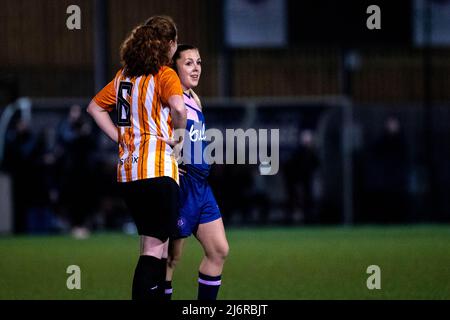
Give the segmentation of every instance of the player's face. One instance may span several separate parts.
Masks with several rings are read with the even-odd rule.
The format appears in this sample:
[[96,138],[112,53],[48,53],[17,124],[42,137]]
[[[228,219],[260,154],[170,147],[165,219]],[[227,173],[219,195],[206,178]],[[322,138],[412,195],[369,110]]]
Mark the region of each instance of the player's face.
[[185,90],[193,88],[197,86],[200,79],[201,71],[201,58],[197,49],[184,50],[186,51],[181,52],[180,57],[177,61],[177,65],[178,73],[183,89]]

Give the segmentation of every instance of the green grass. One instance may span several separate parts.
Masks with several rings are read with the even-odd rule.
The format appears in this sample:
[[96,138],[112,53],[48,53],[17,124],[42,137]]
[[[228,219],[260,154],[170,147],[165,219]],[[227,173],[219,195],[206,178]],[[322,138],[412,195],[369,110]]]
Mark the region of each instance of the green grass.
[[[225,266],[219,299],[284,299],[288,300],[307,299],[450,299],[450,226],[443,226],[361,227],[349,228],[331,227],[309,228],[263,228],[229,229],[227,234],[230,245],[230,253]],[[85,240],[75,240],[67,236],[46,236],[0,237],[0,299],[129,299],[131,282],[138,253],[138,237],[119,234],[102,233]],[[202,256],[202,249],[193,237],[187,241],[183,258],[176,271],[174,281],[174,299],[196,299],[196,282],[198,265]],[[66,289],[67,267],[73,264],[81,267],[81,290],[70,290]],[[381,269],[381,290],[368,290],[366,286],[367,275],[366,270],[369,265],[378,265]]]

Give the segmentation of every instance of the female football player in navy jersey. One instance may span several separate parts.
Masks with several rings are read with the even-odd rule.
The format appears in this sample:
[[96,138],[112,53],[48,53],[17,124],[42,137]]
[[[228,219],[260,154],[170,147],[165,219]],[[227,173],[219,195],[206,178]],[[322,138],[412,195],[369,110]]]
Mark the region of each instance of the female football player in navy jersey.
[[184,141],[183,152],[183,163],[179,166],[180,184],[180,200],[181,204],[180,215],[178,222],[178,234],[171,238],[166,277],[166,297],[170,300],[172,293],[172,278],[175,266],[180,260],[185,240],[193,233],[204,249],[204,256],[199,267],[198,290],[198,300],[216,300],[221,282],[221,276],[226,256],[228,255],[229,248],[219,208],[207,180],[209,174],[210,166],[204,158],[203,153],[206,146],[205,127],[205,121],[202,111],[202,107],[199,99],[192,89],[197,87],[201,74],[201,58],[198,49],[190,45],[179,45],[177,50],[173,57],[173,67],[179,75],[184,93],[183,97],[187,111],[187,136]]

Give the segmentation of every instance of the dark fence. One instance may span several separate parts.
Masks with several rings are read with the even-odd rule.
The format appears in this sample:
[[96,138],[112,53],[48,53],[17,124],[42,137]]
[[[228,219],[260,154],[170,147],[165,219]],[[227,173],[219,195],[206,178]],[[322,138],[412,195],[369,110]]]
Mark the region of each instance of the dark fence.
[[[450,167],[450,127],[450,106],[437,105],[429,109],[415,105],[364,105],[352,106],[339,97],[323,97],[314,99],[300,99],[270,98],[231,100],[204,99],[204,109],[208,128],[215,128],[224,133],[228,129],[258,130],[263,129],[279,129],[279,172],[274,175],[261,175],[258,164],[213,164],[210,180],[226,224],[270,224],[381,223],[450,222]],[[15,224],[15,229],[23,232],[64,230],[75,224],[86,224],[94,229],[120,229],[131,220],[118,192],[115,181],[116,147],[95,125],[85,112],[88,99],[33,99],[31,103],[31,118],[21,122],[20,111],[10,120],[4,137],[6,142],[2,168],[12,183]],[[352,125],[347,125],[348,115],[353,118]],[[250,142],[246,141],[247,160]],[[78,119],[71,123],[70,117]]]

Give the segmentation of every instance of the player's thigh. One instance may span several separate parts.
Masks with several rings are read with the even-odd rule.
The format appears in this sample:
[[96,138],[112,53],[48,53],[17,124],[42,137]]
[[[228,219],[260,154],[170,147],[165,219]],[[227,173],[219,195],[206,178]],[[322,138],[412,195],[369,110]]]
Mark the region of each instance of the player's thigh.
[[172,238],[169,242],[169,257],[168,257],[170,261],[176,260],[177,261],[181,259],[182,254],[185,242],[185,238],[179,238],[181,239],[176,239],[172,240]]
[[169,240],[163,242],[163,241],[157,238],[148,236],[141,235],[140,238],[140,255],[153,256],[159,259],[166,257],[167,257],[168,243]]
[[196,237],[201,244],[204,250],[206,255],[219,255],[224,257],[228,255],[229,247],[224,227],[222,217],[213,221],[199,225],[196,233]]
[[[122,193],[138,230],[139,235],[149,237],[160,239],[162,243],[165,243],[169,236],[175,233],[179,209],[179,188],[176,182],[170,177],[159,177],[155,178],[145,179],[121,184]],[[144,241],[143,246],[147,247],[153,245],[153,241]]]

